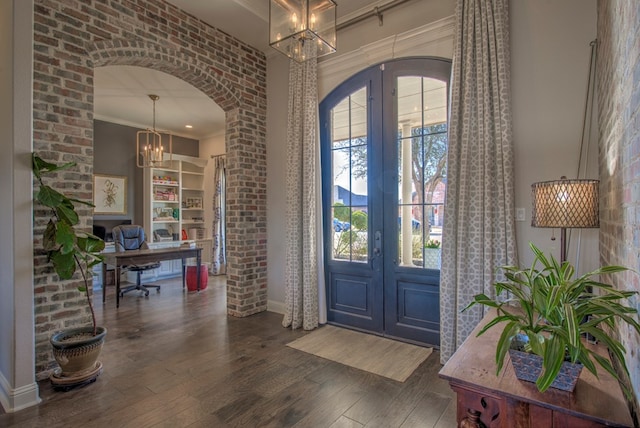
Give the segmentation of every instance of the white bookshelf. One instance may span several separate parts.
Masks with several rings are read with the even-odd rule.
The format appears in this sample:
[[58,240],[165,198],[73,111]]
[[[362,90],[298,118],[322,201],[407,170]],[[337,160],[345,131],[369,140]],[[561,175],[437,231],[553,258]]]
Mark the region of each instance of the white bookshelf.
[[162,166],[144,169],[144,220],[143,225],[149,243],[183,241],[183,230],[188,240],[198,240],[210,238],[210,234],[204,220],[205,205],[204,192],[205,168],[207,163],[206,159],[177,155],[173,155],[171,162],[165,162]]

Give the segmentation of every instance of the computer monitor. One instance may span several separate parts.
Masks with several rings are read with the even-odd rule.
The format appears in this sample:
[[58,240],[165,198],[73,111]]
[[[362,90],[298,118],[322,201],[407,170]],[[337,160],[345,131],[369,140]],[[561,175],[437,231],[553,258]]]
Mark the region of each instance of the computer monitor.
[[101,238],[106,242],[112,242],[113,240],[112,231],[113,227],[125,224],[132,224],[131,219],[94,219],[93,224],[93,234]]

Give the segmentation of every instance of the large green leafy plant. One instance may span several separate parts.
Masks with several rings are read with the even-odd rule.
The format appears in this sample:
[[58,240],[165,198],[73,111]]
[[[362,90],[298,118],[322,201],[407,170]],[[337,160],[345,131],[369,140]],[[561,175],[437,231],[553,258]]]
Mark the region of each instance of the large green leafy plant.
[[64,280],[71,279],[78,270],[81,275],[84,284],[77,289],[85,294],[91,314],[93,326],[93,334],[96,335],[96,320],[90,294],[89,280],[92,267],[102,262],[103,258],[100,253],[105,247],[104,241],[95,235],[86,232],[77,227],[79,223],[79,216],[75,209],[75,204],[81,204],[93,207],[93,204],[77,199],[71,198],[57,191],[45,183],[43,177],[49,174],[55,174],[61,171],[69,169],[75,166],[74,162],[58,165],[44,161],[34,153],[32,157],[32,169],[39,186],[35,196],[36,201],[42,205],[51,209],[51,215],[43,235],[43,247],[58,276]]
[[527,350],[542,357],[543,366],[542,371],[536,382],[538,389],[545,392],[559,373],[563,361],[579,362],[597,377],[596,363],[620,381],[618,374],[608,359],[593,351],[581,336],[588,334],[604,344],[618,361],[628,377],[628,369],[624,358],[625,348],[610,332],[615,331],[620,321],[631,325],[640,335],[640,325],[635,318],[637,310],[620,302],[635,295],[636,291],[619,291],[612,286],[595,280],[600,274],[611,274],[628,269],[621,266],[605,266],[576,278],[573,266],[567,262],[560,263],[552,256],[548,259],[534,244],[529,243],[535,257],[531,268],[523,269],[512,266],[501,267],[507,280],[494,284],[497,298],[493,299],[483,294],[477,294],[465,310],[477,304],[495,308],[498,314],[478,334],[479,336],[498,323],[505,323],[496,348],[497,373],[500,373],[514,337],[518,334],[525,334],[528,338]]

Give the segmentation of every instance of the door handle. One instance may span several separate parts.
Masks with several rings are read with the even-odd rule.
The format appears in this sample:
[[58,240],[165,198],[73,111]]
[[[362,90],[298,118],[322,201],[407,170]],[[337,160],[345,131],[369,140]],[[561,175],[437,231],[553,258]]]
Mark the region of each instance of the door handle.
[[381,255],[382,251],[381,249],[382,245],[382,239],[381,231],[376,231],[374,235],[374,250],[373,248],[374,257],[377,257]]

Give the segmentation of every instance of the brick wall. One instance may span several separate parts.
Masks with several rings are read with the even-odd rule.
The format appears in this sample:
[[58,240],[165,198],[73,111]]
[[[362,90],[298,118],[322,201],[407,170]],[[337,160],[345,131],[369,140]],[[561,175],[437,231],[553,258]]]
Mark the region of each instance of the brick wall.
[[[34,148],[44,159],[58,162],[75,161],[78,165],[75,171],[62,172],[53,180],[55,187],[86,201],[92,201],[93,145],[93,73],[95,67],[110,65],[129,65],[153,68],[184,80],[205,93],[226,112],[226,145],[228,169],[227,188],[228,313],[235,316],[245,316],[266,310],[267,299],[266,280],[266,60],[263,53],[211,27],[162,0],[36,0],[34,7]],[[55,366],[49,349],[48,338],[52,331],[88,322],[88,314],[81,296],[75,290],[79,281],[61,282],[53,272],[41,250],[41,236],[48,215],[35,208],[35,255],[36,371],[41,379]],[[81,211],[81,223],[89,228],[92,220],[92,211],[85,209]]]
[[[640,272],[640,2],[625,0],[598,0],[598,35],[597,85],[599,132],[599,164],[601,183],[601,198],[600,257],[603,264],[623,265]],[[635,392],[634,414],[638,415],[638,396],[640,392],[640,337],[627,327],[618,330],[619,337],[628,351],[626,360],[631,374],[630,382]],[[640,279],[637,273],[629,272],[623,275],[618,274],[611,278],[604,278],[619,288],[640,291]],[[640,310],[640,300],[635,298],[632,304]]]

